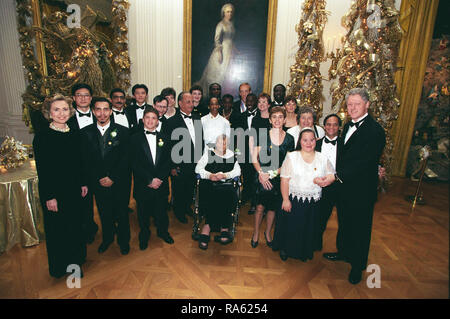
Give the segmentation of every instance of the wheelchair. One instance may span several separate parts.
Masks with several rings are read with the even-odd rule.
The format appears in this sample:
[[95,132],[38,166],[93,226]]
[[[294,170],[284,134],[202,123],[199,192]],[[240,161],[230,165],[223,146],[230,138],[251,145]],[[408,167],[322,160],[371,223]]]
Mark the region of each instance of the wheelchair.
[[[202,182],[206,182],[207,181],[202,179],[198,173],[196,176],[196,182],[194,192],[194,209],[192,235],[192,239],[197,241],[199,239],[201,231],[201,225],[205,217],[201,210],[199,206],[200,200],[200,186]],[[224,185],[232,185],[236,195],[237,200],[235,209],[231,212],[231,226],[229,230],[231,242],[233,241],[236,233],[236,229],[239,221],[239,210],[241,203],[241,177],[239,176],[232,179],[229,179],[220,183]],[[214,240],[217,241],[217,239]]]

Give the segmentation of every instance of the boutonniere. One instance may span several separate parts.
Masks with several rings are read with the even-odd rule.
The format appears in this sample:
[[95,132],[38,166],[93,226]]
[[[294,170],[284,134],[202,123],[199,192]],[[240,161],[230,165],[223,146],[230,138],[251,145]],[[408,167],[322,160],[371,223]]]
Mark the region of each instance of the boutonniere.
[[158,142],[158,146],[161,147],[165,144],[164,143],[162,139],[160,138]]
[[115,130],[113,130],[110,134],[112,138],[115,138],[117,135],[117,131]]
[[239,149],[237,147],[234,152],[236,155],[241,155],[241,153]]

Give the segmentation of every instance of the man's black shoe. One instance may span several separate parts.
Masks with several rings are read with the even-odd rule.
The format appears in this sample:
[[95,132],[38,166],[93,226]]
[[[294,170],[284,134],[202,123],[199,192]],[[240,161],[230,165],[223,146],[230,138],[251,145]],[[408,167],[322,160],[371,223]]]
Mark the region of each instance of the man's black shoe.
[[171,234],[167,234],[165,235],[161,235],[163,236],[158,235],[158,237],[159,237],[164,241],[169,244],[173,244],[174,242],[173,238],[169,235]]
[[110,244],[111,243],[106,243],[102,242],[98,249],[98,253],[103,253],[109,248]]
[[347,261],[347,259],[342,256],[338,253],[324,253],[323,256],[326,259],[332,261]]
[[355,285],[359,283],[361,281],[362,277],[362,271],[358,270],[354,270],[353,267],[349,275],[348,280],[350,283]]
[[128,245],[124,245],[126,246],[121,246],[120,249],[120,251],[122,255],[126,255],[128,254],[130,250],[130,246]]
[[140,250],[143,250],[147,249],[148,245],[148,242],[146,241],[141,241],[140,240],[139,245]]

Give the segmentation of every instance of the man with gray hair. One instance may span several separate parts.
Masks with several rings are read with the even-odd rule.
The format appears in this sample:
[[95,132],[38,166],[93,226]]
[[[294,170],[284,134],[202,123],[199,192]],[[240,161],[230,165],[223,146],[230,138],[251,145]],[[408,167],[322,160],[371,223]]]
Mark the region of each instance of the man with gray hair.
[[350,283],[355,284],[360,283],[362,276],[362,272],[367,266],[371,235],[373,211],[377,196],[378,174],[378,164],[385,145],[385,133],[383,129],[368,113],[370,103],[368,92],[363,88],[354,88],[346,95],[347,111],[351,119],[344,127],[342,135],[344,145],[336,161],[336,179],[339,183],[338,192],[338,209],[341,216],[340,225],[342,233],[342,244],[337,253],[327,253],[323,255],[326,259],[334,261],[342,260],[350,263],[352,267],[348,279]]

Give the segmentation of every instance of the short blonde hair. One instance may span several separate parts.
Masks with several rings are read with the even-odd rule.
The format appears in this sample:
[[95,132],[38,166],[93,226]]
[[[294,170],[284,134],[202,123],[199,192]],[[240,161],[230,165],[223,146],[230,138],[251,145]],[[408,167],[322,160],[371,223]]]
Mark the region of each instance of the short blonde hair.
[[68,104],[70,112],[70,117],[71,117],[75,114],[75,110],[72,105],[73,101],[72,98],[71,98],[62,94],[58,93],[50,97],[48,97],[44,100],[41,111],[43,115],[47,120],[51,121],[50,116],[50,109],[52,104],[57,101],[64,101]]

